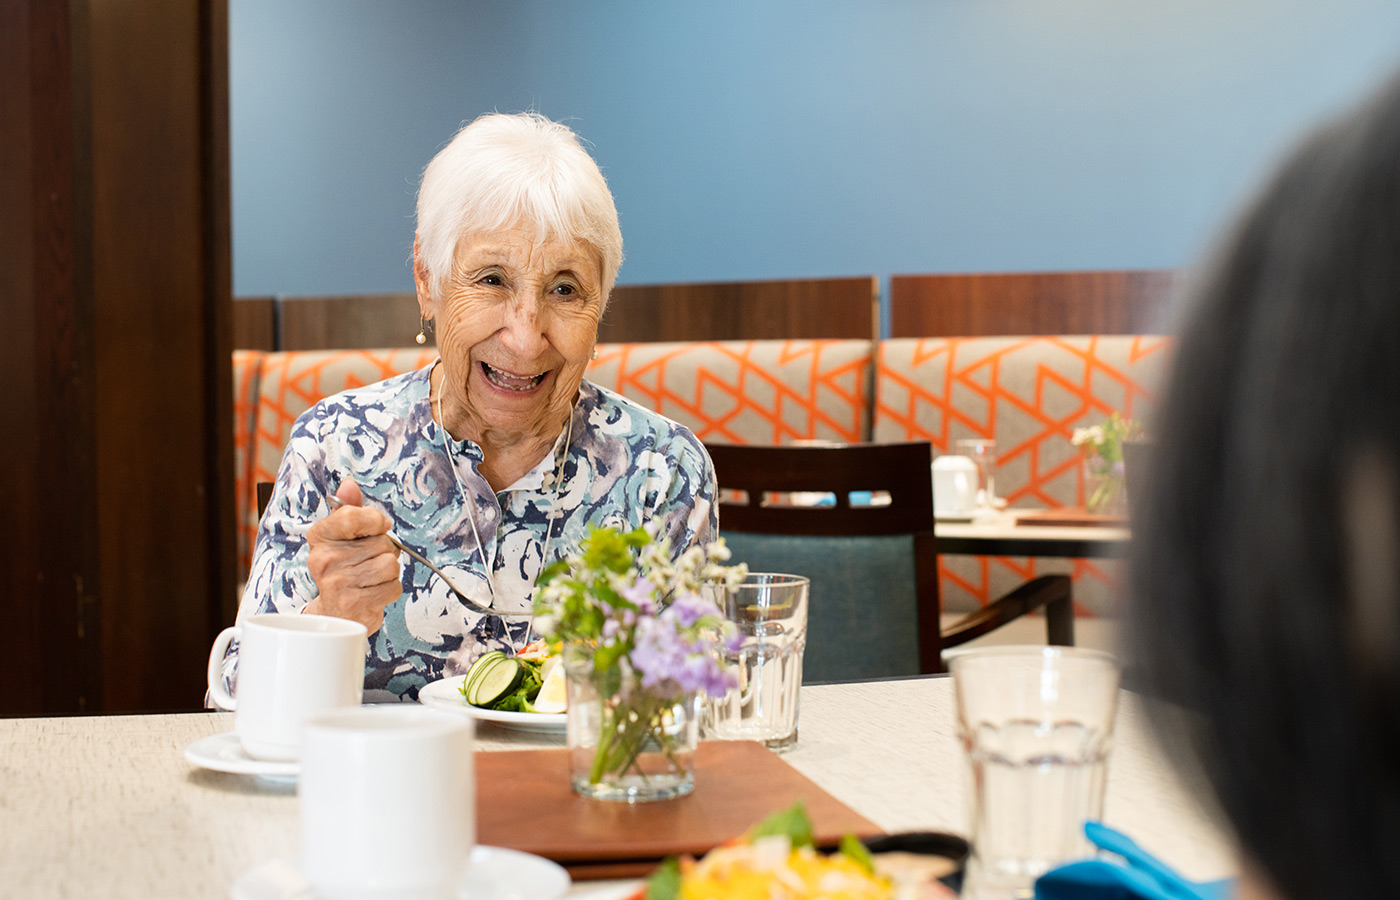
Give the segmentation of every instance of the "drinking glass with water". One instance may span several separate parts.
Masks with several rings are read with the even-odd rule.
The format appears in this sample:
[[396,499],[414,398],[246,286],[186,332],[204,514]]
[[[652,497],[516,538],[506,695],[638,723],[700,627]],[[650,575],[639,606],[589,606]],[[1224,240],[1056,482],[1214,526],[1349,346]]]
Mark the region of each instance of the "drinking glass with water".
[[1033,897],[1035,878],[1065,861],[1093,855],[1083,831],[1084,821],[1101,819],[1118,694],[1119,667],[1109,654],[1063,647],[999,647],[961,653],[952,659],[959,737],[964,747],[970,779],[972,852],[962,896],[976,900],[1008,900]]
[[723,647],[719,650],[724,665],[737,675],[738,685],[721,698],[710,700],[706,720],[706,737],[731,740],[757,740],[774,749],[785,749],[796,742],[798,727],[798,702],[806,637],[809,581],[804,576],[752,573],[737,587],[711,586],[716,604],[739,631],[738,649]]

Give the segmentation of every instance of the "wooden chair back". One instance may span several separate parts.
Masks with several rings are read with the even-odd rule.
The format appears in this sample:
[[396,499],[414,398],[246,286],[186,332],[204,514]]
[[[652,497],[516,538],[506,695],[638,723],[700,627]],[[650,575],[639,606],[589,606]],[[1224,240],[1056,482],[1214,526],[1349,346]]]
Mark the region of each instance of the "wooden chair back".
[[[721,494],[719,514],[722,533],[752,570],[771,570],[769,559],[783,560],[814,580],[810,594],[807,680],[941,671],[940,616],[929,443],[916,442],[886,445],[860,444],[814,447],[735,445],[709,445]],[[890,649],[890,660],[871,660],[869,655],[882,652],[883,638],[875,638],[888,627],[903,650]],[[836,575],[814,576],[854,547],[853,558],[838,565],[845,586],[835,586]],[[835,495],[833,505],[794,503],[793,494]],[[749,536],[792,536],[792,540],[776,543]],[[851,492],[860,492],[866,504],[852,503]],[[916,634],[909,635],[901,623],[914,623]],[[868,571],[854,570],[864,562],[872,563]]]
[[[892,444],[857,444],[811,447],[708,444],[718,483],[720,527],[740,561],[749,563],[752,571],[772,571],[767,560],[778,559],[791,566],[790,574],[809,575],[802,567],[825,573],[826,584],[814,576],[810,592],[808,656],[816,649],[817,680],[944,672],[943,651],[989,633],[1030,612],[1044,609],[1049,644],[1074,644],[1072,581],[1067,575],[1048,575],[1032,579],[987,605],[942,628],[929,442],[920,441]],[[892,669],[868,658],[889,651]],[[908,538],[894,553],[886,539]],[[912,580],[912,587],[896,583],[900,577]]]

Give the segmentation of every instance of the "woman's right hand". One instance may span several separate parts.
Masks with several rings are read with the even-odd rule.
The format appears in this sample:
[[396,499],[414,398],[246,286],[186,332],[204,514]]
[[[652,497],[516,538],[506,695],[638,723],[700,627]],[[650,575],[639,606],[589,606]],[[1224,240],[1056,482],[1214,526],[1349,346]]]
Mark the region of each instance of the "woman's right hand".
[[382,626],[385,608],[401,596],[399,553],[387,536],[392,524],[388,516],[379,510],[364,508],[362,494],[356,482],[346,481],[335,494],[345,504],[312,524],[307,533],[309,548],[308,569],[320,592],[303,610],[307,613],[334,616],[362,623],[372,635]]

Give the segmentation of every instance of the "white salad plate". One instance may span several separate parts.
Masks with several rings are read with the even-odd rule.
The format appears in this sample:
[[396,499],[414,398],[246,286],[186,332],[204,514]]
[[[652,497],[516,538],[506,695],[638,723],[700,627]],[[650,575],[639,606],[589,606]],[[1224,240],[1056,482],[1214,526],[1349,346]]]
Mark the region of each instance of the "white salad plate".
[[246,754],[236,732],[226,732],[197,740],[185,747],[184,756],[190,763],[203,768],[227,773],[256,775],[268,778],[294,778],[300,773],[299,761],[274,761],[258,759]]
[[[455,896],[461,900],[556,900],[567,893],[572,882],[564,869],[552,861],[516,850],[480,845],[472,848],[470,868]],[[316,900],[320,896],[301,870],[299,859],[279,856],[244,873],[233,884],[231,894],[233,900]],[[382,900],[396,900],[387,894]]]
[[461,691],[466,675],[459,675],[427,684],[419,690],[418,701],[426,706],[466,715],[481,721],[487,721],[523,730],[546,732],[563,732],[566,727],[566,713],[534,713],[485,709],[468,704]]

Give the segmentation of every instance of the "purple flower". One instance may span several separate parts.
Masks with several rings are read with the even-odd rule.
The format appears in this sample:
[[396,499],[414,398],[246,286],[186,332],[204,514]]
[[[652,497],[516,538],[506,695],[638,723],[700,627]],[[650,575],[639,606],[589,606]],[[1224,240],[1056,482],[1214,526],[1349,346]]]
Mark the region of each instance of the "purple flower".
[[718,617],[720,612],[711,601],[694,592],[687,592],[679,596],[668,609],[676,618],[682,627],[689,628],[702,618],[707,616]]
[[676,618],[669,616],[641,619],[637,624],[634,648],[629,655],[631,663],[642,676],[643,687],[657,690],[663,697],[703,690],[713,696],[718,696],[728,689],[730,679],[710,650],[709,642],[705,639],[681,634],[676,627]]
[[632,585],[621,587],[617,593],[624,599],[639,608],[653,605],[652,597],[656,589],[654,584],[644,577],[639,577]]

